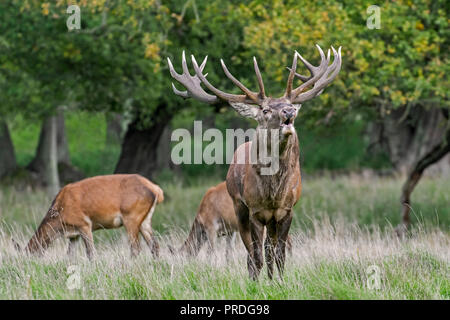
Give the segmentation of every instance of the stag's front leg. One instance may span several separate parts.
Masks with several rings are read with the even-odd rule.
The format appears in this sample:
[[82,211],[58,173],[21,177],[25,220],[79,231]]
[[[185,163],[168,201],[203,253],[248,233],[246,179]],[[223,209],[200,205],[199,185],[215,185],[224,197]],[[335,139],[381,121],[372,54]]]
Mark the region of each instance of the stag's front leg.
[[252,254],[248,262],[249,274],[252,279],[255,280],[257,279],[261,270],[263,266],[263,251],[262,249],[263,245],[264,231],[264,227],[262,223],[253,217],[250,217],[250,224],[252,243]]
[[244,245],[249,255],[249,257],[252,253],[251,237],[249,217],[249,211],[247,207],[239,200],[234,203],[235,212],[239,222],[238,226],[240,235]]
[[286,243],[288,238],[288,234],[292,220],[292,211],[289,211],[281,220],[277,222],[277,229],[276,231],[278,236],[278,240],[275,252],[275,258],[280,277],[281,278],[283,274],[284,270],[285,261],[286,253]]
[[277,243],[276,222],[273,218],[266,226],[267,230],[267,233],[265,241],[265,250],[266,262],[268,270],[268,275],[269,279],[273,279],[273,274],[274,252],[274,248],[276,247]]

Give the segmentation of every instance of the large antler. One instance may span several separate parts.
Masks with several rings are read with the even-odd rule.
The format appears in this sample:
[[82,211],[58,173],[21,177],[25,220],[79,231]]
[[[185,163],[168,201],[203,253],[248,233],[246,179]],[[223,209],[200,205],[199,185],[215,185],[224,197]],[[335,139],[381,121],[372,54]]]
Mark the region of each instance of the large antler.
[[[210,104],[214,104],[219,102],[219,100],[215,95],[211,95],[204,91],[200,84],[201,82],[197,75],[191,76],[188,69],[185,57],[185,53],[183,50],[182,57],[182,64],[183,74],[178,74],[175,70],[170,59],[171,58],[167,58],[170,72],[172,77],[184,86],[188,91],[182,91],[178,90],[172,82],[172,87],[175,94],[185,98],[191,97],[203,102]],[[200,72],[202,72],[206,64],[207,60],[207,56],[206,56],[200,67]]]
[[[224,92],[212,86],[206,78],[207,74],[203,76],[203,70],[207,60],[207,56],[199,67],[195,58],[193,55],[191,56],[196,76],[191,76],[188,69],[185,57],[185,53],[183,50],[182,57],[182,62],[183,74],[179,74],[175,71],[169,57],[168,59],[169,69],[172,77],[184,86],[188,91],[179,91],[172,82],[172,85],[174,93],[185,98],[192,97],[200,101],[210,104],[214,104],[222,100],[229,102],[237,102],[261,105],[264,99],[266,98],[262,78],[257,63],[256,58],[254,58],[254,66],[260,90],[258,93],[251,91],[247,88],[230,73],[222,59],[221,60],[221,64],[224,72],[229,79],[238,87],[243,91],[244,95],[237,95]],[[209,94],[201,87],[201,83],[203,83],[214,95]]]
[[[295,55],[299,57],[311,73],[309,77],[299,74],[295,72],[296,63],[292,68],[286,68],[291,71],[289,77],[297,76],[304,83],[295,90],[299,89],[296,96],[292,93],[291,98],[291,103],[299,104],[309,100],[321,94],[326,86],[332,82],[336,77],[340,70],[342,61],[341,56],[341,48],[340,46],[337,52],[333,47],[331,47],[334,56],[334,60],[332,64],[328,66],[330,59],[330,51],[328,49],[327,58],[323,59],[322,52],[319,46],[317,46],[321,52],[322,60],[321,64],[317,67],[312,65],[297,52]],[[311,85],[314,87],[308,91],[300,93],[305,89]],[[325,67],[323,70],[323,62],[326,61]],[[293,62],[296,62],[295,57]]]

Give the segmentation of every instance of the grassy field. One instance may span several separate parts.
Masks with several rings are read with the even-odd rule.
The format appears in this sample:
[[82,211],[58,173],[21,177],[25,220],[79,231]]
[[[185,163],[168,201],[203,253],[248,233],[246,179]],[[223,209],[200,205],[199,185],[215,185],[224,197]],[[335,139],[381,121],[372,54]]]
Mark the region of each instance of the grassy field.
[[364,179],[355,177],[305,179],[303,196],[296,207],[292,230],[294,247],[292,256],[288,256],[284,280],[268,280],[265,268],[258,282],[251,282],[247,276],[245,251],[238,238],[232,259],[225,260],[225,241],[219,241],[219,246],[212,259],[204,249],[197,259],[171,255],[167,249],[168,243],[178,247],[185,238],[201,198],[207,188],[220,180],[191,181],[188,186],[180,182],[161,183],[168,199],[156,209],[153,225],[159,236],[163,255],[154,261],[146,247],[138,258],[131,260],[124,229],[99,231],[94,234],[98,257],[92,262],[87,261],[83,246],[79,244],[76,258],[70,259],[66,256],[67,242],[59,239],[43,257],[30,257],[15,251],[11,241],[12,236],[24,246],[49,207],[50,201],[43,192],[30,190],[17,191],[4,185],[0,192],[0,299],[268,299],[450,299],[450,181],[444,178],[424,179],[413,194],[413,230],[408,238],[401,241],[394,236],[392,228],[399,222],[399,192],[402,181],[383,178]]

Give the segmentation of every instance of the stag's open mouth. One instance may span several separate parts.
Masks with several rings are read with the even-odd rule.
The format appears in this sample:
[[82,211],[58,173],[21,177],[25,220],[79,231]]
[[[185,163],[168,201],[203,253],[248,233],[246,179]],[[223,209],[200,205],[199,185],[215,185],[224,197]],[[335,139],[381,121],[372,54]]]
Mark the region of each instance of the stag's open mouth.
[[291,118],[290,118],[286,119],[286,120],[282,122],[281,127],[292,125],[293,119]]
[[286,119],[286,120],[282,122],[280,126],[281,132],[284,135],[290,135],[294,133],[295,131],[293,125],[293,118],[289,118],[291,119]]

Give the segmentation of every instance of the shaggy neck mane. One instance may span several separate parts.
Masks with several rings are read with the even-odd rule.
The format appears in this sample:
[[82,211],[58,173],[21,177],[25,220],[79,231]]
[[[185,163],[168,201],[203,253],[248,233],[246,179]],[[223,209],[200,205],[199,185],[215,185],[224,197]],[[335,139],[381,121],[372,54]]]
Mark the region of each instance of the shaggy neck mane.
[[[296,134],[292,134],[282,141],[280,142],[279,151],[279,169],[274,175],[261,175],[261,169],[270,167],[271,164],[263,164],[259,162],[253,165],[253,167],[256,171],[259,177],[260,184],[258,185],[258,189],[269,199],[276,199],[283,189],[288,180],[292,175],[297,163],[299,160],[299,151],[298,138]],[[264,137],[259,134],[259,130],[258,129],[255,141],[257,148],[259,148],[259,139]],[[268,148],[267,155],[271,157],[271,151],[269,146]],[[266,137],[267,141],[268,145],[270,142],[270,137]]]

